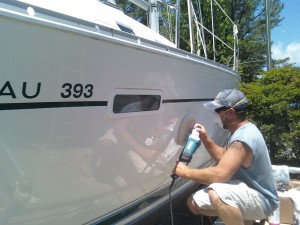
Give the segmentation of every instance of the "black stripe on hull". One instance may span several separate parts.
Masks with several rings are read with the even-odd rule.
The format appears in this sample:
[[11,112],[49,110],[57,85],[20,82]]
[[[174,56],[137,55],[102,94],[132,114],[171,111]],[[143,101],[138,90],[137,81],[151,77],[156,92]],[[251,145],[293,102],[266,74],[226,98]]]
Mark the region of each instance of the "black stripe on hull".
[[165,103],[177,103],[192,102],[196,102],[211,101],[215,99],[209,98],[202,98],[200,99],[167,99],[162,101],[163,105]]
[[[71,102],[42,102],[22,103],[0,103],[0,111],[3,110],[17,110],[32,109],[36,109],[59,108],[80,107],[92,107],[107,106],[109,102],[105,101],[73,101]],[[167,99],[162,101],[163,104],[176,103],[197,102],[211,101],[214,99],[208,98],[202,99]]]
[[88,107],[103,106],[107,106],[107,101],[78,101],[76,102],[45,102],[25,103],[0,103],[0,110],[11,110],[30,109],[34,109],[53,108],[59,108],[78,107]]

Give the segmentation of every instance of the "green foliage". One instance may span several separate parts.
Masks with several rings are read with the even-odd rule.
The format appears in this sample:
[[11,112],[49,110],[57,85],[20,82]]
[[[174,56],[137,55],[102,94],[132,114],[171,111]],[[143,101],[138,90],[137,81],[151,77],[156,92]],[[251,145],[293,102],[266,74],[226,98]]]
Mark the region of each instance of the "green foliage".
[[[246,83],[255,81],[257,78],[257,74],[261,73],[265,67],[266,63],[266,26],[265,1],[259,0],[217,0],[218,3],[227,14],[230,20],[227,17],[213,0],[213,10],[214,34],[233,47],[233,26],[229,20],[233,21],[238,27],[239,50],[239,74],[241,75],[242,81]],[[165,37],[173,41],[175,40],[175,10],[169,10],[168,5],[175,6],[177,0],[163,0],[159,2],[159,10],[161,14],[160,21],[160,31]],[[181,12],[180,21],[181,38],[180,43],[180,48],[190,52],[187,0],[181,0],[180,3]],[[126,14],[146,25],[148,22],[148,17],[147,13],[127,0],[116,0],[116,2],[123,10]],[[203,20],[203,24],[207,29],[212,30],[211,0],[192,1],[192,3],[198,18],[201,12]],[[215,57],[217,62],[231,66],[233,52],[227,47],[215,38],[215,46],[216,50]],[[270,12],[270,27],[274,28],[284,19],[279,15],[284,5],[278,0],[269,0]],[[210,33],[205,30],[204,31],[208,59],[214,60],[214,54],[212,44],[212,37]],[[203,46],[194,43],[195,51],[200,53],[204,57]],[[278,64],[287,65],[287,59],[277,61],[273,60],[273,68]],[[196,29],[194,29],[194,35],[196,38]]]
[[[230,1],[218,1],[230,18],[238,26],[239,52],[239,71],[243,82],[251,82],[257,79],[256,75],[262,71],[265,66],[266,60],[266,18],[264,1],[258,0],[249,0],[245,1],[241,0],[232,0]],[[270,0],[270,22],[272,28],[276,27],[282,20],[279,15],[284,5],[278,0]],[[225,21],[224,17],[219,15],[221,13],[215,10],[215,23],[221,24],[221,27],[225,26],[224,21]],[[231,29],[226,31],[228,32],[219,34],[222,39],[232,37]],[[227,23],[228,28],[233,27],[228,24]]]
[[175,6],[176,2],[176,0],[165,0],[163,4],[161,0],[161,2],[158,2],[158,11],[160,12],[159,27],[161,36],[162,35],[171,41],[175,43],[175,35],[176,15],[176,11],[174,7],[169,7],[171,6]]
[[116,4],[121,8],[124,13],[134,19],[147,26],[148,17],[146,12],[142,9],[127,0],[115,0]]
[[[224,10],[231,20],[229,20],[218,6],[213,2],[213,10],[214,32],[216,36],[230,45],[233,46],[233,26],[230,21],[232,21],[238,26],[239,52],[239,74],[241,75],[242,81],[247,83],[255,81],[257,78],[257,74],[262,72],[266,64],[266,18],[264,1],[258,0],[217,0],[219,4]],[[211,4],[211,0],[202,0],[200,3],[200,7],[196,5],[196,1],[192,1],[196,12],[201,9],[204,26],[212,31],[212,23]],[[232,51],[215,38],[216,57],[216,61],[223,64],[228,64],[233,54]],[[279,14],[283,8],[283,4],[278,0],[270,0],[270,24],[271,28],[276,27],[282,20]],[[182,13],[181,18],[181,31],[182,39],[189,40],[188,23],[188,19],[186,1],[181,1],[181,9]],[[208,58],[212,60],[214,59],[212,40],[212,36],[205,30],[205,38]],[[180,47],[188,51],[190,50],[189,42],[181,41]]]
[[277,164],[283,163],[289,165],[300,166],[299,160],[300,156],[300,69],[295,67],[287,66],[280,68],[276,68],[264,73],[261,78],[254,82],[242,84],[241,89],[245,94],[249,102],[249,118],[255,122],[261,130],[265,138],[270,151],[272,163]]

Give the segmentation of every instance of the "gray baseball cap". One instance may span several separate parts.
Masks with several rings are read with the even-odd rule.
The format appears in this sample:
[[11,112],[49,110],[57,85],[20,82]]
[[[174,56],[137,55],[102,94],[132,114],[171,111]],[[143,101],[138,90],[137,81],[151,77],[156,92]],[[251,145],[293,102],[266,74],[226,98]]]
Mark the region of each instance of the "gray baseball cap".
[[215,109],[223,107],[241,108],[245,108],[247,106],[248,102],[248,101],[242,92],[236,89],[227,89],[218,93],[214,101],[208,102],[203,104],[205,108],[210,109]]

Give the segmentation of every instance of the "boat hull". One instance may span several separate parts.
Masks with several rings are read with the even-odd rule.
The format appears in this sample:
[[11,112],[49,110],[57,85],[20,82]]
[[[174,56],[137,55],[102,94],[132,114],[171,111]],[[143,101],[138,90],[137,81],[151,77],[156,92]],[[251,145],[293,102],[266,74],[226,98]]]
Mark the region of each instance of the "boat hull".
[[[64,24],[1,10],[0,19],[0,39],[0,121],[1,125],[0,145],[1,189],[0,216],[1,224],[92,224],[122,221],[120,212],[131,214],[149,210],[160,201],[167,201],[166,195],[171,180],[170,174],[183,146],[184,135],[189,131],[195,121],[202,123],[206,126],[209,133],[219,144],[224,141],[224,132],[213,122],[216,116],[203,108],[202,103],[214,98],[217,92],[226,88],[238,88],[239,78],[234,72],[219,65],[176,49],[157,44],[120,32],[105,30],[101,32]],[[139,96],[144,95],[159,96],[159,106],[156,110],[122,113],[114,111],[114,100],[119,96]],[[202,167],[210,165],[211,159],[202,145],[191,162],[190,167]],[[174,188],[174,195],[178,195],[193,184],[180,180]],[[127,224],[137,220],[127,216]],[[136,138],[137,146],[130,141],[131,137]]]

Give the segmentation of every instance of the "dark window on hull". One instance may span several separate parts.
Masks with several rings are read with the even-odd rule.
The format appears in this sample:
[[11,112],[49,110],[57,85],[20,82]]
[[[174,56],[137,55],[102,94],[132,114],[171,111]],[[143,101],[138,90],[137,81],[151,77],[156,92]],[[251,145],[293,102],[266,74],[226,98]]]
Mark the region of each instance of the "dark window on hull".
[[124,94],[126,95],[116,95],[114,98],[113,109],[113,113],[125,113],[136,112],[151,111],[157,110],[160,108],[161,96],[159,95],[128,95]]

